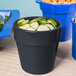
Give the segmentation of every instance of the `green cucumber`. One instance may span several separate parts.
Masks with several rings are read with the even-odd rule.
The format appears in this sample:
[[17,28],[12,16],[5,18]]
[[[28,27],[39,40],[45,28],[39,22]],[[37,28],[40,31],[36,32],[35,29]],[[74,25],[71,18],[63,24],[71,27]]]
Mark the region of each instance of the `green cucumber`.
[[45,27],[46,25],[49,29],[53,30],[54,28],[51,24],[46,24]]
[[37,29],[39,25],[38,22],[33,22],[35,23],[31,23],[30,26],[36,30]]
[[40,26],[41,25],[47,24],[47,20],[43,18],[41,18],[39,22]]
[[47,26],[43,25],[40,25],[37,30],[38,31],[46,31],[50,30]]
[[30,24],[26,24],[22,26],[20,26],[18,27],[22,29],[26,29],[31,26],[30,25]]
[[22,19],[18,21],[17,24],[19,26],[25,25],[25,24],[29,23],[29,20]]
[[48,21],[46,19],[42,18],[41,17],[40,21]]
[[36,31],[31,27],[29,27],[25,30]]
[[34,19],[29,22],[30,24],[36,22],[37,22],[42,18],[37,18],[35,19]]
[[0,20],[0,24],[5,24],[3,19],[1,22]]
[[42,25],[47,24],[47,22],[45,21],[39,21],[39,24]]
[[57,26],[56,20],[55,22],[53,19],[50,19],[46,21],[48,22],[46,23],[51,23],[55,29]]

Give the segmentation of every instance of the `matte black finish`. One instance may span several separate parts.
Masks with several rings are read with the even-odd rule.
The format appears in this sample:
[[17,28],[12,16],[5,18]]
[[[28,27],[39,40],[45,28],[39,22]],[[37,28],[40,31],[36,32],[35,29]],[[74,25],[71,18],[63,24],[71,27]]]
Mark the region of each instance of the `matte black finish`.
[[[49,72],[53,70],[51,69],[53,69],[56,56],[56,52],[57,52],[58,45],[61,35],[61,31],[62,27],[60,22],[54,19],[57,23],[58,24],[58,28],[54,30],[46,31],[29,31],[21,29],[16,26],[16,24],[18,20],[14,23],[14,28],[13,26],[14,30],[14,37],[16,41],[17,45],[20,58],[21,65],[24,71],[28,72],[32,74],[44,74]],[[27,19],[31,20],[34,19],[38,17],[26,17],[28,18],[24,18]],[[40,18],[51,19],[47,17],[46,17],[42,17]]]

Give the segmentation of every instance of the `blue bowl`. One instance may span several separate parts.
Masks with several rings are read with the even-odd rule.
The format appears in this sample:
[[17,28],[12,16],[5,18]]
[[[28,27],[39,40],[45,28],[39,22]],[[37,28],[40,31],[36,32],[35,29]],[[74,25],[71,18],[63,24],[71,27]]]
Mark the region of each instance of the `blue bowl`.
[[76,23],[74,21],[76,18],[73,18],[72,21],[72,55],[75,60],[76,58]]
[[19,19],[20,15],[19,10],[0,10],[0,12],[10,12],[10,18],[3,27],[0,33],[0,38],[9,37],[11,36],[11,31],[13,26],[13,22],[18,19]]
[[61,23],[62,21],[62,34],[60,42],[61,40],[61,42],[70,40],[71,38],[72,28],[72,24],[71,20],[74,16],[75,18],[75,11],[76,13],[75,8],[76,3],[70,4],[63,4],[65,5],[59,4],[50,4],[42,2],[42,0],[36,0],[36,2],[40,4],[40,9],[42,10],[43,16],[47,17],[51,17],[56,19],[60,21]]

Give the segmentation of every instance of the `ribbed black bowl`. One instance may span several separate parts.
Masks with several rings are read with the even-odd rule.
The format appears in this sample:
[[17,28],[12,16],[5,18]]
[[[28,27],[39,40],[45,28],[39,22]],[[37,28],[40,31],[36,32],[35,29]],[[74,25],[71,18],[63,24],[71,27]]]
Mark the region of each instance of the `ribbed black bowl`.
[[[62,27],[61,23],[57,20],[53,19],[57,22],[58,26],[56,29],[47,31],[29,31],[21,29],[16,26],[16,24],[18,20],[15,22],[14,23],[13,30],[14,28],[14,36],[18,49],[20,59],[21,65],[24,71],[28,72],[32,74],[44,74],[49,72],[53,70],[51,69],[53,69],[56,56],[58,45],[61,35],[61,31]],[[39,16],[35,17],[26,17],[23,19],[27,19],[31,20],[39,17]],[[46,17],[41,17],[39,18],[51,19],[47,17]]]

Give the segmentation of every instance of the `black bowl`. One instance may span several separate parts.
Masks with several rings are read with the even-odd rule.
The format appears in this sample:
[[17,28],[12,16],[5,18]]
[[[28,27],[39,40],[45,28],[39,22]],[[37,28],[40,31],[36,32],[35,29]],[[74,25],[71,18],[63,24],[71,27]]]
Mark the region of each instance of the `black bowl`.
[[[14,36],[18,49],[20,59],[21,65],[24,71],[28,72],[32,74],[44,74],[49,72],[53,69],[56,56],[58,45],[61,35],[62,24],[58,21],[59,20],[53,19],[57,22],[58,26],[56,29],[47,31],[30,31],[21,29],[16,26],[16,24],[18,20],[14,22],[14,27],[13,25],[14,32]],[[35,16],[37,17],[26,17],[23,19],[27,19],[31,20],[39,17],[42,18],[48,19],[52,19],[53,18],[45,17]]]

